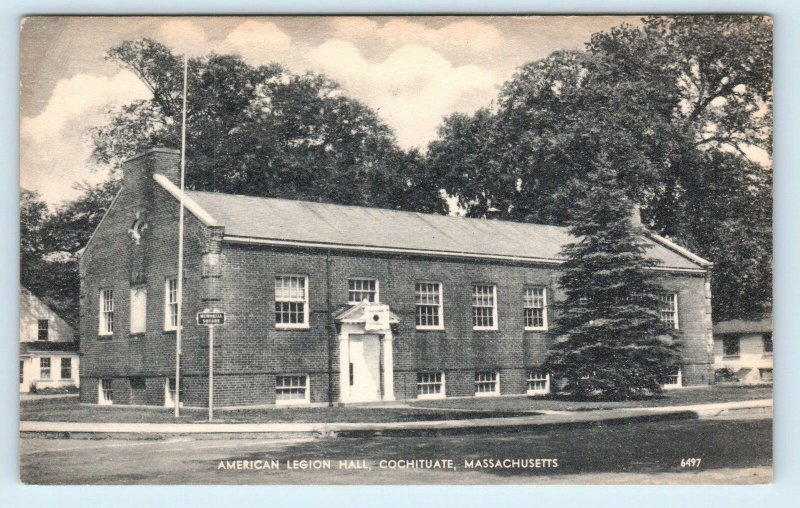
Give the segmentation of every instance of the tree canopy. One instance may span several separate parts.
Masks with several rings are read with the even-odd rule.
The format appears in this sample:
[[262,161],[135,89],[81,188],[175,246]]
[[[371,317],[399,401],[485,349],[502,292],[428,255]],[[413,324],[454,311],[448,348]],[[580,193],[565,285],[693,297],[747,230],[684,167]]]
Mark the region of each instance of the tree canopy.
[[496,104],[470,115],[456,114],[446,118],[428,152],[430,169],[447,193],[455,197],[468,216],[483,216],[489,208],[497,208],[503,218],[554,224],[569,223],[580,184],[598,163],[599,153],[614,169],[629,198],[641,205],[646,225],[716,263],[713,285],[715,319],[759,317],[771,308],[771,170],[768,166],[772,139],[772,28],[769,18],[744,16],[645,17],[640,28],[625,25],[594,35],[584,51],[560,51],[525,65],[502,88]]
[[[367,106],[347,96],[338,84],[324,76],[312,73],[296,75],[275,64],[253,67],[236,55],[212,55],[189,59],[187,122],[187,187],[202,190],[444,213],[448,208],[437,187],[425,184],[424,166],[419,163],[420,154],[400,149],[391,129]],[[180,135],[183,66],[181,57],[156,41],[142,39],[125,42],[109,51],[107,57],[135,73],[152,93],[152,98],[112,108],[108,125],[94,129],[94,158],[117,169],[124,159],[153,146],[179,147]]]

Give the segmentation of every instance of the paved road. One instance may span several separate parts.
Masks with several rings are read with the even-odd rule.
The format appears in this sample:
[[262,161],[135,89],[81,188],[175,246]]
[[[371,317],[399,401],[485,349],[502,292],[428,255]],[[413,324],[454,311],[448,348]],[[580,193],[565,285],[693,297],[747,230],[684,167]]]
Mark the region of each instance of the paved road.
[[[213,440],[177,438],[156,441],[106,440],[84,440],[25,438],[20,441],[21,477],[24,483],[65,484],[339,484],[432,483],[436,484],[557,483],[761,483],[771,481],[772,419],[759,418],[735,420],[689,420],[625,424],[469,435],[273,440]],[[681,467],[681,459],[701,459],[695,467]]]

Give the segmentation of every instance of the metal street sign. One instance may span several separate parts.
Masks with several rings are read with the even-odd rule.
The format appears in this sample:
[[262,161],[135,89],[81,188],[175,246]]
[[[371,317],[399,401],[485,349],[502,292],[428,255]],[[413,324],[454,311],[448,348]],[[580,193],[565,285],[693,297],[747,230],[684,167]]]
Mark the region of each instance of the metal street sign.
[[197,313],[197,323],[200,325],[212,326],[215,325],[223,325],[225,322],[225,313],[221,311],[217,310],[209,310],[207,309]]

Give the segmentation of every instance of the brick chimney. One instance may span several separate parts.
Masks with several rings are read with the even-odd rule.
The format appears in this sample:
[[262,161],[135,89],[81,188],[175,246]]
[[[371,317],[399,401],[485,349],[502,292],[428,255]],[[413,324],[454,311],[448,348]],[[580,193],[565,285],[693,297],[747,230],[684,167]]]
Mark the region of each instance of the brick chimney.
[[[136,188],[142,185],[147,185],[152,179],[153,174],[161,174],[168,178],[172,183],[179,185],[180,171],[180,151],[176,149],[164,148],[152,148],[136,155],[128,159],[123,162],[123,185],[129,188]],[[142,181],[143,177],[147,181]]]
[[632,224],[636,227],[643,227],[641,216],[641,208],[638,204],[634,204],[631,209],[630,218]]

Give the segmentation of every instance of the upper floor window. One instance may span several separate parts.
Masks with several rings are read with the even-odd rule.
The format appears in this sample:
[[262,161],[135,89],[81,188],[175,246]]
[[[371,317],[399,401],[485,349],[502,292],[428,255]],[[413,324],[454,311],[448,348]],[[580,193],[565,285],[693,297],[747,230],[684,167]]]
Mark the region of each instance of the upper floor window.
[[547,330],[548,324],[546,310],[547,301],[546,300],[546,289],[542,287],[533,287],[524,289],[524,325],[526,330]]
[[482,330],[492,330],[497,329],[497,316],[496,285],[473,285],[473,296],[472,300],[473,320],[473,329]]
[[348,280],[348,304],[357,304],[366,300],[367,302],[374,303],[379,301],[378,286],[378,281],[374,279],[368,279],[357,278]]
[[133,334],[144,333],[146,329],[146,299],[147,295],[146,288],[132,288],[130,292],[130,333]]
[[114,311],[113,289],[104,289],[100,291],[99,335],[110,335],[113,333]]
[[174,278],[167,278],[165,282],[165,295],[164,326],[164,330],[168,331],[177,330],[178,324],[178,281],[176,277]]
[[740,352],[740,340],[738,336],[733,336],[729,337],[723,337],[723,356],[739,356]]
[[292,275],[283,275],[275,277],[275,317],[276,327],[283,328],[308,328],[308,285],[306,276]]
[[37,339],[41,341],[47,341],[49,338],[49,320],[45,319],[39,319],[37,327]]
[[677,294],[672,293],[668,294],[662,294],[660,297],[662,305],[661,304],[660,313],[661,321],[670,328],[679,329],[677,298]]
[[419,329],[443,329],[442,290],[442,284],[435,282],[422,282],[420,283],[415,283],[416,326]]
[[773,342],[772,333],[764,333],[762,337],[763,343],[763,352],[769,354],[773,354]]

